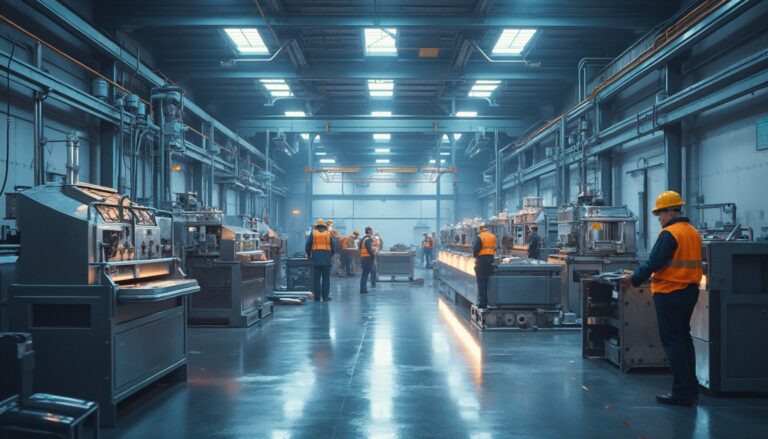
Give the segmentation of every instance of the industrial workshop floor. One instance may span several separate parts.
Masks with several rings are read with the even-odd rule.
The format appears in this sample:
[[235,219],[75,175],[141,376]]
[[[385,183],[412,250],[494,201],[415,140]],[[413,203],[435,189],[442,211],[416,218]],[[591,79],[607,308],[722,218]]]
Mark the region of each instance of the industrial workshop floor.
[[106,430],[103,437],[112,438],[482,438],[765,438],[768,430],[768,399],[737,398],[720,399],[704,396],[698,408],[665,407],[655,404],[654,395],[667,390],[671,378],[663,372],[622,374],[603,361],[582,359],[580,354],[581,332],[497,332],[484,334],[480,341],[466,332],[431,288],[431,273],[418,272],[427,278],[424,286],[412,286],[408,283],[383,283],[365,298],[358,294],[357,279],[332,279],[332,303],[279,307],[271,318],[249,329],[194,328],[189,331],[190,366],[188,383],[165,387],[158,384],[122,408],[118,428]]

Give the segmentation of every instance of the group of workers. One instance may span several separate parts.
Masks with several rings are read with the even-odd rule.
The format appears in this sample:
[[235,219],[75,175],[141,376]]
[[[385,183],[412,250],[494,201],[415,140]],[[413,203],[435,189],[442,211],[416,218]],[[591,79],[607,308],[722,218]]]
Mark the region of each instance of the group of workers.
[[352,267],[353,253],[359,249],[362,272],[360,283],[360,294],[368,294],[367,286],[370,279],[371,287],[375,288],[378,277],[376,268],[378,255],[383,246],[383,241],[379,233],[374,234],[371,227],[365,227],[365,235],[360,239],[360,231],[355,231],[349,236],[341,238],[339,233],[332,228],[334,221],[318,219],[313,230],[308,236],[305,246],[305,252],[312,265],[312,290],[315,302],[328,302],[332,300],[330,296],[330,286],[331,268],[339,247],[341,265],[347,276],[352,276]]
[[[650,278],[660,337],[668,361],[673,374],[673,384],[671,393],[657,395],[656,399],[659,404],[690,406],[698,399],[698,384],[696,376],[696,358],[690,330],[690,321],[698,298],[699,284],[703,275],[702,250],[702,240],[699,233],[681,212],[685,203],[679,194],[673,191],[664,191],[657,198],[653,214],[658,217],[662,229],[647,261],[631,274],[620,279],[621,285],[637,287]],[[482,224],[473,242],[473,251],[478,292],[478,308],[483,309],[488,307],[487,298],[488,280],[492,273],[496,247],[496,237]],[[528,256],[538,258],[539,240],[536,227],[532,226]]]

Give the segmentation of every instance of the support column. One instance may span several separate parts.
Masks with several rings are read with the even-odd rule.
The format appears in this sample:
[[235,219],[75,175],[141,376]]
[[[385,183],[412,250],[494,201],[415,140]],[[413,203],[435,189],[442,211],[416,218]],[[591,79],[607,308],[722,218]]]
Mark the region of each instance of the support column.
[[568,203],[570,199],[569,189],[570,187],[570,173],[565,154],[567,141],[566,130],[566,124],[564,120],[560,121],[559,138],[559,145],[558,158],[561,162],[559,179],[558,180],[559,184],[558,193],[558,205],[563,205]]
[[[312,197],[313,199],[313,185],[314,173],[309,173],[305,175],[306,181],[306,197],[307,205],[306,209],[307,217],[307,225],[312,224],[313,218],[313,214],[312,210],[313,204]],[[307,167],[312,168],[314,164],[313,161],[313,152],[316,133],[310,133],[310,139],[307,150]],[[342,186],[343,184],[343,178],[342,180]]]
[[[33,168],[34,182],[35,186],[46,183],[45,152],[42,142],[44,135],[44,122],[43,101],[46,97],[38,93],[33,91],[33,155],[34,163]],[[42,47],[41,43],[36,42],[34,47],[33,56],[33,63],[35,68],[42,69],[43,57]]]
[[[666,126],[664,130],[665,162],[666,168],[666,189],[676,191],[682,193],[682,123],[676,123]],[[671,96],[678,92],[681,88],[682,83],[681,78],[681,68],[679,62],[670,62],[664,69],[664,91],[666,96]]]
[[499,138],[498,129],[494,129],[494,145],[495,167],[495,189],[494,206],[495,210],[494,214],[496,214],[502,210],[503,197],[502,196],[502,161],[499,152]]
[[598,156],[599,167],[600,171],[600,190],[607,205],[613,205],[612,187],[613,183],[613,165],[612,156],[610,151],[606,151]]
[[[435,219],[436,223],[435,230],[438,235],[441,227],[441,187],[441,175],[438,171],[436,183],[436,215]],[[437,142],[436,151],[435,158],[436,156],[436,165],[439,171],[441,167],[440,158],[440,148],[442,139],[438,138]]]
[[[456,168],[456,144],[457,142],[453,135],[454,134],[449,134],[449,140],[451,144],[451,165],[455,170],[452,180],[453,186],[453,194],[454,198],[453,203],[453,222],[456,223],[459,221],[460,209],[460,191],[458,179],[458,171]],[[439,160],[439,155],[436,159]]]

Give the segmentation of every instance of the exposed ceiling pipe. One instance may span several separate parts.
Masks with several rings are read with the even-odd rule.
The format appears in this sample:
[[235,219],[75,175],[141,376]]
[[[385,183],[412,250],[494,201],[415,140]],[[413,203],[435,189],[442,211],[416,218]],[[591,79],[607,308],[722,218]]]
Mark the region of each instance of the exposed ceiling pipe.
[[469,41],[473,48],[478,51],[488,62],[495,63],[516,64],[523,65],[527,67],[540,67],[542,62],[535,61],[531,61],[524,59],[494,59],[489,56],[475,41]]

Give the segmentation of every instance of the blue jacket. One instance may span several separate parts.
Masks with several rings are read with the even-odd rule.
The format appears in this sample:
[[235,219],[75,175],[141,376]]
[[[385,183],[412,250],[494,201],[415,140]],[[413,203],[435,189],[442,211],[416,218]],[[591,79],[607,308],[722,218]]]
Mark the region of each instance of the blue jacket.
[[[632,284],[637,287],[650,277],[655,272],[661,269],[668,264],[677,248],[678,243],[671,233],[667,231],[662,231],[658,237],[650,254],[648,261],[638,268],[631,277]],[[685,217],[681,217],[670,220],[669,225],[679,222],[689,222],[689,219]]]
[[539,251],[540,247],[540,240],[539,236],[537,232],[533,232],[530,236],[529,246],[528,251],[528,257],[534,258],[538,258],[540,253]]
[[305,252],[308,258],[311,257],[311,262],[313,266],[332,266],[332,257],[335,252],[335,247],[333,238],[330,241],[331,252],[324,250],[312,250],[313,238],[314,229],[313,232],[309,234],[305,247]]

